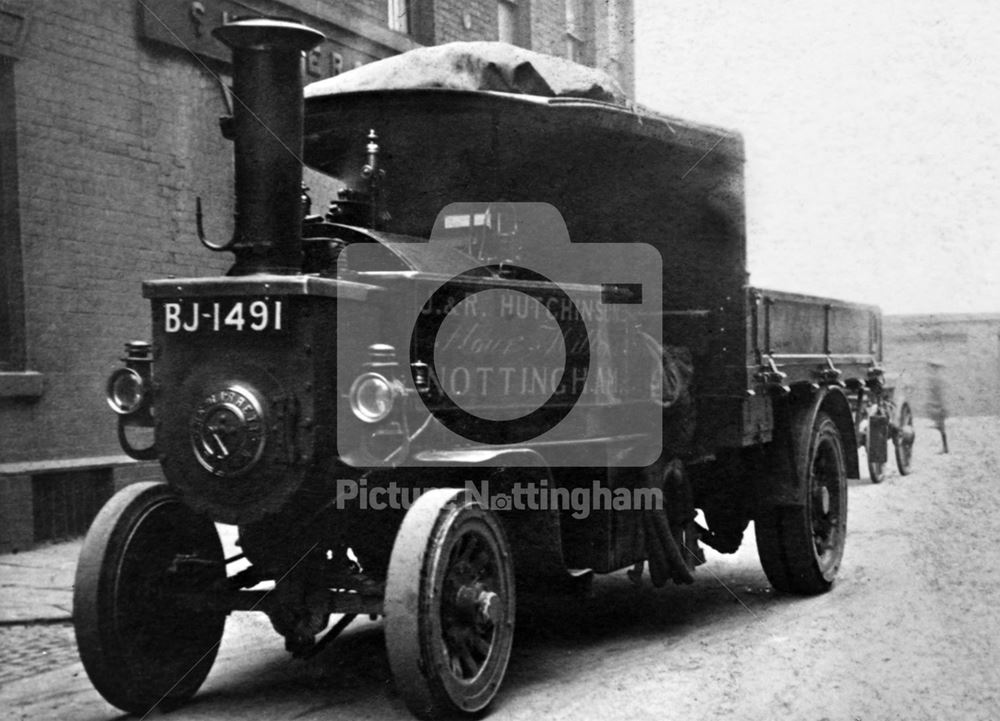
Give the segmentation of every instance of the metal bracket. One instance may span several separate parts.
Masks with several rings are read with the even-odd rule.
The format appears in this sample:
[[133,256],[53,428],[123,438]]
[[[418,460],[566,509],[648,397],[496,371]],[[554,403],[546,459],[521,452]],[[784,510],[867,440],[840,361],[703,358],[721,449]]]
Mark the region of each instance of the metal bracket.
[[228,241],[220,244],[216,244],[208,241],[204,233],[203,220],[203,214],[201,196],[196,196],[196,209],[195,213],[196,225],[196,229],[199,240],[205,247],[214,252],[220,252],[232,249],[235,242],[235,235]]
[[754,377],[758,382],[763,383],[768,391],[776,393],[780,395],[787,395],[791,389],[785,382],[787,374],[779,370],[772,357],[766,356],[761,369]]
[[835,385],[842,387],[847,386],[841,378],[843,372],[835,367],[831,358],[827,357],[825,366],[821,366],[818,372],[819,379],[822,384]]
[[125,430],[128,425],[137,425],[129,422],[126,418],[119,416],[117,433],[120,445],[125,453],[133,459],[143,461],[154,460],[158,458],[158,451],[155,442],[145,448],[136,448],[128,438]]
[[884,370],[879,366],[875,365],[868,370],[867,374],[866,385],[873,390],[881,390],[885,385],[885,379]]

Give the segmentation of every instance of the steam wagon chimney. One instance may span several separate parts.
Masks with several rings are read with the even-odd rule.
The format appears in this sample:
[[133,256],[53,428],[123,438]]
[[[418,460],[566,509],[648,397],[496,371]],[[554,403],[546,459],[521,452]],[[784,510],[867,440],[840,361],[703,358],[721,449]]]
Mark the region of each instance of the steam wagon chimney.
[[233,61],[236,215],[232,249],[236,255],[236,263],[230,271],[231,276],[259,272],[295,273],[301,269],[302,257],[301,223],[302,219],[301,197],[304,105],[302,89],[301,54],[325,39],[320,32],[294,22],[266,19],[248,19],[220,26],[212,32],[215,37],[233,50]]

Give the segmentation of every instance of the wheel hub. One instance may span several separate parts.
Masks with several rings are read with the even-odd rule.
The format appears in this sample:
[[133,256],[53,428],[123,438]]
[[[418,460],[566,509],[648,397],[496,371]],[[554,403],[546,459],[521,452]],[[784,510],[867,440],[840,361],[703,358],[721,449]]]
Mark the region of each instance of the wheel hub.
[[462,585],[457,591],[455,601],[456,608],[468,619],[484,626],[493,626],[501,621],[503,614],[503,606],[499,595],[483,587],[481,583]]
[[830,493],[828,487],[822,486],[817,490],[818,500],[822,515],[825,516],[829,515],[830,509]]

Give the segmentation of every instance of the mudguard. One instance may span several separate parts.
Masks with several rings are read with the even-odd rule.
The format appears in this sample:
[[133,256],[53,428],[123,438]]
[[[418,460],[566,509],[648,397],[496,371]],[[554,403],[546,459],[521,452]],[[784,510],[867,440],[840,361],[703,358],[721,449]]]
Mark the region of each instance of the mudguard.
[[516,510],[508,506],[515,483],[538,482],[544,478],[550,486],[555,485],[549,466],[537,451],[530,449],[504,449],[495,451],[484,450],[422,453],[417,457],[427,465],[444,464],[452,468],[460,462],[472,468],[495,467],[495,470],[483,476],[485,485],[473,484],[475,490],[483,490],[481,501],[485,507],[495,511],[503,525],[513,552],[515,569],[519,585],[526,585],[528,590],[538,582],[543,581],[549,589],[553,584],[566,590],[575,590],[582,581],[591,575],[589,571],[571,572],[566,565],[563,553],[560,515],[558,509],[532,510]]
[[775,404],[775,428],[774,441],[765,455],[762,468],[757,468],[758,508],[771,508],[778,506],[797,506],[803,504],[807,478],[813,427],[818,413],[823,410],[833,419],[840,433],[849,479],[858,479],[860,474],[857,450],[857,441],[850,404],[844,391],[839,386],[823,386],[806,394],[800,390],[791,394],[786,402]]

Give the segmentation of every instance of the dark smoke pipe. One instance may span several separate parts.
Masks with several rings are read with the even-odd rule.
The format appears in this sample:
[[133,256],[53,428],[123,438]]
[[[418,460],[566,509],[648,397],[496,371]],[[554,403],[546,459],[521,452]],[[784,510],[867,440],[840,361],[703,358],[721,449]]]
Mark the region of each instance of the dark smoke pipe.
[[294,22],[265,19],[253,19],[233,22],[216,28],[212,35],[233,50],[233,71],[236,211],[233,243],[229,246],[236,255],[236,263],[230,271],[231,276],[260,272],[295,273],[302,268],[301,222],[302,216],[301,198],[303,135],[302,52],[315,46],[325,38],[320,32]]

